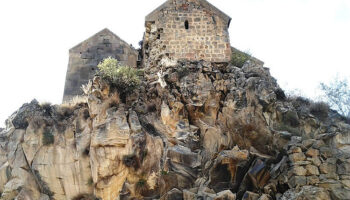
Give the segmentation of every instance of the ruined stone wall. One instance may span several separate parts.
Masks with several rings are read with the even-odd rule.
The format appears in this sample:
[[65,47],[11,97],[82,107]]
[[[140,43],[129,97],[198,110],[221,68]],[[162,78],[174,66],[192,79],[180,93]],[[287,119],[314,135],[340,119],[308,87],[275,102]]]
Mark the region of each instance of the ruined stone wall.
[[87,40],[81,43],[69,51],[69,63],[66,78],[64,94],[63,101],[69,101],[75,96],[82,94],[81,86],[87,83],[89,79],[93,77],[96,72],[97,68],[96,67],[104,58],[111,57],[115,58],[123,64],[133,67],[136,67],[137,64],[138,52],[133,48],[113,33],[107,29],[104,29]]
[[177,5],[167,7],[158,12],[157,17],[155,17],[155,21],[146,21],[146,30],[144,42],[146,53],[145,57],[161,52],[171,58],[180,59],[184,59],[194,61],[202,60],[214,62],[226,62],[230,60],[231,56],[231,52],[228,29],[228,25],[227,21],[223,19],[210,10],[198,4],[194,1],[188,3],[187,1],[177,0],[172,3]]

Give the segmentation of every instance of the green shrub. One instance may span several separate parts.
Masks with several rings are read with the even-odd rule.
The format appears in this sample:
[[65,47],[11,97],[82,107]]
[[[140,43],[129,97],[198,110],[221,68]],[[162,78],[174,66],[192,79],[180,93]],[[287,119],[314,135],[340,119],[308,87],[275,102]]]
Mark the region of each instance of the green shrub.
[[141,82],[140,77],[140,73],[141,75],[142,71],[128,66],[121,66],[117,60],[113,58],[110,57],[105,59],[96,67],[98,67],[100,71],[100,75],[105,79],[109,81],[114,85],[116,86],[119,91],[122,95],[128,93],[132,92],[140,83]]
[[10,180],[12,176],[11,173],[12,171],[10,167],[8,166],[7,165],[6,172],[6,176],[8,180]]
[[54,143],[54,135],[53,135],[51,130],[49,128],[45,128],[43,133],[42,142],[44,146],[49,145]]
[[162,169],[161,174],[164,176],[168,175],[169,172],[164,170],[163,171]]
[[141,192],[147,191],[147,181],[145,179],[141,178],[136,184],[136,191],[139,193],[143,193]]
[[317,117],[318,118],[322,120],[323,120],[327,119],[329,110],[329,105],[323,102],[315,102],[317,103],[312,103],[310,107],[310,113]]
[[88,180],[87,184],[88,186],[92,186],[94,183],[92,178],[91,176]]
[[252,56],[248,53],[243,52],[239,51],[233,51],[232,55],[231,62],[234,66],[241,68],[251,57]]

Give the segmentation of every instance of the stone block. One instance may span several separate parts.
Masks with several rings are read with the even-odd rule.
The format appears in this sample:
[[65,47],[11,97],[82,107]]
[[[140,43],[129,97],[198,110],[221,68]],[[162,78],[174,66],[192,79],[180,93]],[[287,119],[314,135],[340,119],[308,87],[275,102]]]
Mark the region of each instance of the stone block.
[[309,161],[314,165],[319,167],[321,164],[321,160],[317,157],[313,157],[311,158],[307,158],[308,162]]
[[288,184],[290,188],[295,188],[297,186],[303,186],[307,184],[307,180],[305,176],[294,176],[289,180]]
[[335,174],[337,169],[336,170],[336,165],[331,164],[327,163],[323,163],[325,164],[321,164],[319,167],[321,174]]
[[314,185],[318,183],[320,182],[318,181],[320,181],[318,176],[308,176],[307,179],[307,185]]
[[340,175],[349,175],[350,173],[350,164],[346,162],[345,163],[339,164],[337,166],[337,173]]
[[341,180],[341,182],[344,186],[345,187],[346,187],[350,189],[350,180]]
[[341,187],[331,187],[331,196],[332,200],[346,200],[350,199],[350,189],[345,188]]
[[305,153],[294,153],[289,155],[289,160],[292,162],[304,161],[306,158],[304,154]]
[[309,148],[305,154],[306,156],[311,157],[317,157],[319,154],[319,150],[311,148],[310,149]]
[[316,149],[321,149],[319,148],[323,147],[327,145],[321,140],[317,140],[313,143],[312,147]]
[[319,171],[317,166],[311,165],[307,165],[306,168],[307,171],[307,175],[319,175]]
[[332,149],[328,147],[321,147],[320,150],[320,155],[325,158],[331,158],[333,155]]
[[260,196],[259,194],[248,191],[246,191],[243,196],[242,199],[243,200],[258,200]]
[[301,176],[305,176],[307,172],[307,171],[304,167],[300,166],[294,166],[292,170],[294,175]]
[[292,146],[288,152],[289,153],[302,153],[302,149],[301,148],[296,146]]

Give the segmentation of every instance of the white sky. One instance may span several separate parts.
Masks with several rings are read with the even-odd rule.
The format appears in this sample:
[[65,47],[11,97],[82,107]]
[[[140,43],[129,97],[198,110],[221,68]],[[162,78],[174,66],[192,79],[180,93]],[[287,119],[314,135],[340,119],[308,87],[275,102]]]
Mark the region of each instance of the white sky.
[[[144,30],[144,17],[165,0],[63,0],[0,0],[0,67],[1,71],[0,84],[0,127],[4,120],[24,103],[36,98],[40,101],[48,101],[56,104],[61,103],[68,60],[68,50],[79,43],[106,27],[128,42],[137,47],[139,42],[142,38]],[[270,68],[272,74],[284,88],[299,88],[308,96],[314,96],[319,82],[328,81],[338,73],[343,76],[350,76],[350,0],[208,0],[213,4],[232,17],[230,32],[232,46],[244,50],[248,50],[256,57],[264,61],[266,67]]]

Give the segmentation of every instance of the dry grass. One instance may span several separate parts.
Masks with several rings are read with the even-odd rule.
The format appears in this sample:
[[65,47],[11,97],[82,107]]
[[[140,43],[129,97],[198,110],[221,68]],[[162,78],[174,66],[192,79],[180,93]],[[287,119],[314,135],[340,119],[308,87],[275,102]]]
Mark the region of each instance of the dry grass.
[[79,95],[74,97],[73,98],[73,99],[69,101],[65,102],[62,105],[61,103],[61,107],[74,107],[78,105],[85,104],[88,102],[88,98],[87,96]]
[[328,115],[330,109],[328,104],[323,102],[315,102],[317,103],[313,103],[310,107],[310,113],[312,114],[321,120],[323,120],[327,119]]

